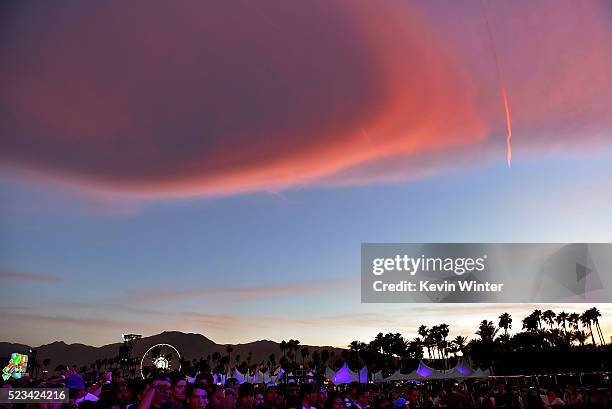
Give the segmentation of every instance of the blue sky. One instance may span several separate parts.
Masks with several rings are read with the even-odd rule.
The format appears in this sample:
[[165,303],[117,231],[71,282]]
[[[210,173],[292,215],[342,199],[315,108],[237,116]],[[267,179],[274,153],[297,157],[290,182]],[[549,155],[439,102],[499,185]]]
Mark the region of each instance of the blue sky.
[[[109,211],[90,204],[98,199],[54,189],[28,179],[4,181],[2,213],[2,270],[56,276],[60,282],[7,280],[1,306],[7,314],[2,317],[6,340],[35,343],[61,339],[99,344],[115,340],[121,329],[151,334],[166,329],[180,329],[203,333],[220,342],[246,342],[259,338],[285,339],[298,336],[305,342],[343,345],[365,334],[375,334],[379,327],[369,314],[381,314],[393,324],[413,333],[421,322],[443,319],[456,306],[435,306],[359,305],[359,252],[360,242],[609,242],[612,220],[607,207],[609,193],[605,191],[605,175],[612,173],[612,163],[607,152],[596,155],[517,159],[512,170],[500,164],[476,167],[404,183],[376,184],[358,187],[289,190],[278,194],[258,193],[206,199],[130,200],[129,212],[115,212],[114,207],[127,205],[109,203]],[[466,317],[456,317],[450,328],[471,333],[479,319],[494,319],[504,307],[467,307]],[[91,330],[92,323],[80,322],[75,326],[71,319],[108,319],[116,330]],[[220,323],[241,315],[254,318],[248,325],[242,321],[222,327]],[[56,320],[43,332],[33,327],[51,316]],[[133,307],[134,311],[107,310],[112,303]],[[207,314],[205,318],[182,320],[180,314]],[[279,294],[261,293],[264,288],[281,289]],[[518,305],[509,307],[520,312],[527,309]],[[603,324],[608,327],[611,319],[607,315]],[[603,305],[600,309],[610,313],[610,307]],[[219,289],[218,295],[205,292]],[[184,293],[196,289],[204,293]]]

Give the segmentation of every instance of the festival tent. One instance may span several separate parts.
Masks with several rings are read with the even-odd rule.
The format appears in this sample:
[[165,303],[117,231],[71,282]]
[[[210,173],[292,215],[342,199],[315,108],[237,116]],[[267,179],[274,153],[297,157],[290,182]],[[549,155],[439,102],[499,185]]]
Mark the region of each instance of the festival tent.
[[378,371],[372,375],[372,381],[376,383],[377,382],[382,382],[383,380],[383,376],[382,371]]
[[256,384],[268,383],[270,378],[268,374],[264,374],[261,370],[256,370],[254,374],[252,375],[251,376],[249,372],[246,376],[246,380],[251,383]]
[[383,379],[383,382],[396,381],[423,380],[442,380],[451,379],[474,378],[485,378],[489,376],[489,370],[484,371],[479,368],[475,372],[463,358],[457,364],[455,367],[447,371],[443,371],[437,370],[428,366],[421,360],[418,365],[417,369],[408,374],[403,374],[398,370],[390,376]]
[[358,372],[353,371],[349,369],[345,362],[342,367],[338,371],[334,371],[329,367],[326,369],[325,376],[331,381],[335,384],[349,383],[353,382],[366,383],[368,382],[368,373],[367,366],[365,366]]
[[444,379],[453,379],[468,378],[472,377],[475,372],[469,365],[465,359],[461,359],[456,365],[456,366],[447,372],[444,373]]
[[337,371],[336,372],[334,376],[331,380],[335,384],[349,383],[353,381],[352,374],[346,363],[344,363],[344,365]]
[[483,370],[479,368],[478,367],[470,377],[473,378],[486,378],[490,376],[490,370]]
[[284,374],[284,371],[282,367],[279,367],[276,375],[274,375],[270,376],[270,383],[280,383]]
[[436,375],[440,372],[426,365],[423,361],[424,360],[420,360],[417,369],[414,371],[423,378],[428,378]]
[[350,371],[352,382],[367,383],[368,383],[368,371],[367,366],[364,366],[359,372],[351,371]]
[[234,369],[232,378],[236,378],[240,385],[246,381],[245,376],[245,375],[240,372],[236,369]]
[[393,374],[388,377],[383,379],[383,382],[398,381],[405,381],[410,380],[407,374],[401,374],[399,370],[396,370]]

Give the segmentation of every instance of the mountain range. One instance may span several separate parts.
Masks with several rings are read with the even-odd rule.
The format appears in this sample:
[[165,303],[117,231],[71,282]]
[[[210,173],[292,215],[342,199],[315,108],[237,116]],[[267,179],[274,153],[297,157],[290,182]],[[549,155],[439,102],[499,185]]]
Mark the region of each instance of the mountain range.
[[[113,358],[119,355],[120,342],[97,347],[77,343],[67,344],[62,341],[58,341],[36,347],[16,343],[0,342],[0,356],[3,360],[13,352],[28,354],[30,350],[36,350],[38,363],[42,363],[46,358],[50,359],[49,369],[54,368],[58,365],[74,365],[78,367],[94,363],[97,359]],[[169,344],[175,347],[183,358],[189,360],[206,357],[218,351],[222,356],[227,355],[225,344],[218,344],[201,334],[185,333],[174,331],[170,331],[143,338],[135,342],[132,356],[142,357],[146,350],[157,344]],[[251,353],[251,363],[255,364],[262,361],[267,362],[271,354],[275,354],[277,363],[282,355],[279,342],[267,340],[261,340],[242,344],[232,344],[232,362],[237,355],[241,355],[241,362]],[[312,346],[306,345],[311,355],[315,350],[320,352],[324,349],[339,355],[343,349],[326,346]],[[298,351],[298,361],[301,359]]]

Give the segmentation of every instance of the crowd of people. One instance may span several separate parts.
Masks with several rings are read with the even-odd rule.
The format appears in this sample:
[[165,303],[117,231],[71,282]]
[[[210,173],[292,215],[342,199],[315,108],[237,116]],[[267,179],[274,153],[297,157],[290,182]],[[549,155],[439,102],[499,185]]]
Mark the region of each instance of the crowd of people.
[[534,387],[510,387],[503,383],[480,382],[464,383],[430,383],[393,385],[389,384],[363,384],[335,385],[314,383],[267,385],[241,384],[234,378],[227,379],[223,385],[214,384],[212,377],[199,375],[194,379],[189,379],[179,373],[161,374],[147,380],[127,380],[108,372],[89,382],[73,370],[68,370],[61,375],[46,380],[34,381],[25,378],[2,383],[2,388],[67,388],[69,392],[67,403],[0,403],[0,409],[114,409],[400,409],[445,407],[470,408],[555,408],[560,406],[594,408],[612,408],[612,387],[581,387],[567,386],[556,389],[541,389]]

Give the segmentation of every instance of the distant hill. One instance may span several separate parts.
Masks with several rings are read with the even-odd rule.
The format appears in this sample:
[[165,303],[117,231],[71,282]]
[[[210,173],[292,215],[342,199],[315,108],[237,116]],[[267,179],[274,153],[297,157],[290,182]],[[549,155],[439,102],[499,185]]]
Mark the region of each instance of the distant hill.
[[[118,356],[121,343],[115,343],[98,347],[80,344],[67,344],[61,340],[52,343],[35,347],[14,343],[0,342],[0,357],[8,357],[12,352],[27,353],[34,348],[37,352],[37,361],[41,363],[48,357],[51,361],[49,368],[54,368],[58,365],[74,365],[78,366],[89,365],[98,359],[113,358]],[[171,331],[143,338],[135,343],[133,356],[141,356],[153,345],[164,343],[170,344],[178,350],[182,357],[188,360],[196,358],[205,358],[217,351],[222,355],[227,355],[225,344],[218,344],[200,334]],[[233,349],[232,358],[240,354],[242,361],[251,351],[252,355],[251,361],[254,364],[269,359],[270,354],[275,354],[277,363],[282,354],[278,343],[267,339],[243,344],[232,344]],[[326,349],[339,355],[342,350],[338,348],[313,346],[307,346],[311,354],[315,351]],[[301,360],[298,352],[298,361]]]

